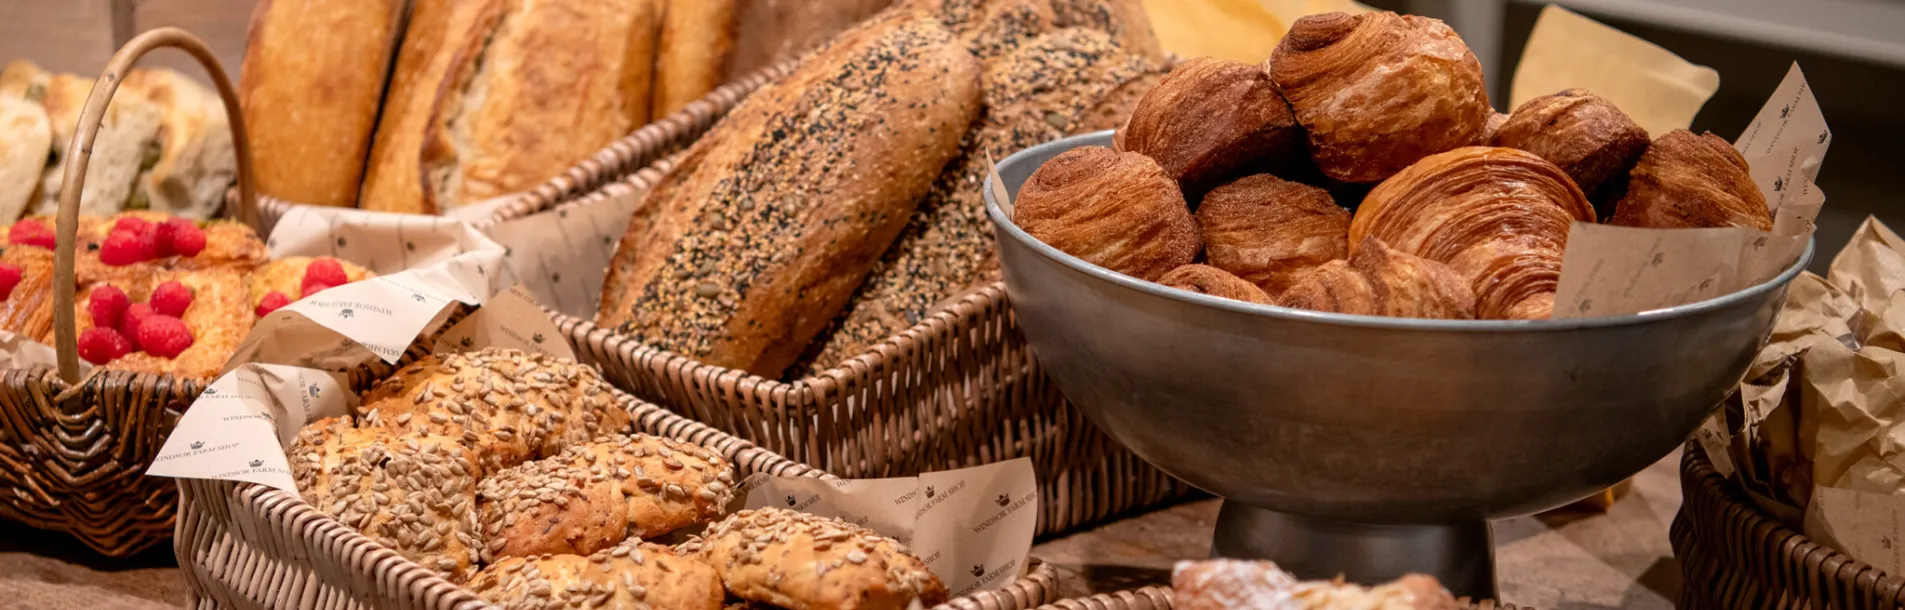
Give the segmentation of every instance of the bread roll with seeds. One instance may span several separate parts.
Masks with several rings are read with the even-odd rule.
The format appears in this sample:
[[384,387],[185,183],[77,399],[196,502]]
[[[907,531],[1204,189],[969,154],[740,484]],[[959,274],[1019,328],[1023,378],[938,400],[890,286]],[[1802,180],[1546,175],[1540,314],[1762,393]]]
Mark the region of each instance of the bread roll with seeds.
[[739,598],[794,610],[898,610],[917,598],[927,608],[946,602],[948,594],[944,584],[899,542],[847,522],[771,507],[740,511],[708,527],[703,536],[685,543],[679,549],[711,563],[728,591]]
[[597,609],[715,610],[722,607],[724,592],[714,569],[703,562],[677,554],[666,547],[630,540],[614,547],[584,556],[568,554],[532,558],[508,557],[486,566],[468,585],[479,596],[508,610]]
[[554,457],[532,461],[493,474],[479,483],[477,508],[485,542],[484,559],[552,553],[590,554],[633,536],[644,540],[717,517],[733,497],[733,466],[713,450],[649,435],[613,435],[598,441],[570,447]]
[[400,435],[381,428],[356,429],[349,418],[327,418],[303,428],[289,452],[294,480],[305,502],[421,566],[443,573],[453,581],[462,582],[472,574],[477,563],[479,543],[475,509],[476,455],[452,438],[434,435]]
[[637,250],[610,268],[604,291],[637,294],[626,311],[611,311],[600,322],[649,345],[718,366],[776,377],[794,362],[806,345],[841,310],[883,251],[891,244],[939,172],[958,152],[959,139],[979,113],[979,64],[936,19],[895,11],[847,31],[779,82],[752,94],[695,145],[693,172],[646,196],[657,211],[653,219],[635,219],[645,234],[625,236],[619,248]]
[[372,388],[361,402],[366,426],[416,433],[438,434],[458,439],[476,452],[484,473],[493,473],[535,457],[553,456],[572,445],[587,442],[604,435],[630,431],[629,412],[621,406],[611,388],[594,369],[570,361],[493,346],[473,353],[437,354],[418,360]]
[[916,208],[908,225],[855,292],[850,304],[793,372],[812,375],[870,351],[874,345],[918,323],[955,294],[981,279],[981,272],[994,262],[993,233],[980,193],[988,161],[1071,133],[1110,92],[1147,74],[1152,64],[1120,50],[1104,33],[1085,29],[1067,29],[1044,35],[1008,55],[985,65],[985,115],[963,140],[961,157],[948,166]]

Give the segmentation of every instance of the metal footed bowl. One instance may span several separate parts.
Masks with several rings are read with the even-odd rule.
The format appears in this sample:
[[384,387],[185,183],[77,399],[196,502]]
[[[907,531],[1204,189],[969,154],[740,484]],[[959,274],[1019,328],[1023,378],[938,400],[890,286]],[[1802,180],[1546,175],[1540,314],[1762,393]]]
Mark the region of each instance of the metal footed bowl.
[[[1670,453],[1732,391],[1770,331],[1790,281],[1807,265],[1812,250],[1773,280],[1739,292],[1694,304],[1623,316],[1553,321],[1442,321],[1333,314],[1246,303],[1177,290],[1102,269],[1043,244],[1014,226],[987,182],[986,203],[994,224],[1010,300],[1031,347],[1064,394],[1113,437],[1166,472],[1228,500],[1215,546],[1221,554],[1267,555],[1302,566],[1284,547],[1327,539],[1392,541],[1448,526],[1469,537],[1487,519],[1524,515],[1567,504],[1623,480]],[[1013,194],[1041,163],[1075,146],[1110,145],[1110,131],[1060,140],[1013,154],[997,166],[1006,191]],[[1424,553],[1451,545],[1433,541],[1371,552]],[[1324,561],[1320,568],[1379,576],[1395,570],[1363,570]],[[1271,529],[1279,540],[1238,540]]]

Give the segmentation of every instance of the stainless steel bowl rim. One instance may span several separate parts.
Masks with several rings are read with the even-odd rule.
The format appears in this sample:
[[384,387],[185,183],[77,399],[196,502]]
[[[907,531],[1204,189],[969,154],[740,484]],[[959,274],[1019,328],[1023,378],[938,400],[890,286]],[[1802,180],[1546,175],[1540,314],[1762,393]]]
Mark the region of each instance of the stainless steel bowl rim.
[[[1772,279],[1732,293],[1692,303],[1636,313],[1582,318],[1541,320],[1446,320],[1343,314],[1252,303],[1207,295],[1171,287],[1119,273],[1080,259],[1047,244],[1023,231],[1007,216],[993,194],[994,173],[989,173],[981,186],[989,217],[1010,235],[1044,256],[1060,262],[1074,270],[1128,289],[1166,298],[1253,315],[1351,326],[1449,332],[1548,332],[1647,323],[1690,315],[1727,306],[1782,287],[1806,268],[1814,254],[1817,239],[1810,239],[1806,248],[1794,263]],[[1037,155],[1050,150],[1080,147],[1079,140],[1105,137],[1114,132],[1107,130],[1064,138],[1019,151],[998,162],[1001,167],[1022,156]]]

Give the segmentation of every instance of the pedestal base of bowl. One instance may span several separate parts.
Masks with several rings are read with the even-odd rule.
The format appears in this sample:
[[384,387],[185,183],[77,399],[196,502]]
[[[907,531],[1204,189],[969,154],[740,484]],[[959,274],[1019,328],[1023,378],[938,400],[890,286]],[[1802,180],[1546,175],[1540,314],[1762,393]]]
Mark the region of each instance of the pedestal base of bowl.
[[1340,575],[1352,582],[1369,586],[1390,581],[1412,572],[1434,576],[1457,597],[1495,599],[1497,592],[1491,531],[1486,521],[1435,525],[1370,525],[1281,513],[1225,499],[1215,527],[1211,551],[1214,557],[1269,560],[1304,580],[1332,579]]

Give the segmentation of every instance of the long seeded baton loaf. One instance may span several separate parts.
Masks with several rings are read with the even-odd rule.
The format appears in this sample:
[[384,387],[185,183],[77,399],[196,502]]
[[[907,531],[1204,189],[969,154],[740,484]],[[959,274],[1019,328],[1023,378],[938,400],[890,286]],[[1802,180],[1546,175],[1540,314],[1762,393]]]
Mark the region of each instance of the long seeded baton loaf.
[[1019,150],[1075,132],[1102,98],[1123,84],[1149,73],[1151,62],[1119,49],[1104,32],[1070,27],[1041,36],[1011,54],[988,63],[985,74],[986,117],[967,137],[961,158],[948,167],[919,206],[902,235],[877,264],[831,332],[816,343],[817,351],[797,373],[810,373],[831,368],[870,349],[875,344],[915,324],[939,304],[974,282],[988,265],[993,253],[993,236],[980,193],[989,154],[994,161]]
[[689,173],[677,175],[647,195],[656,212],[652,222],[639,217],[630,225],[646,234],[625,236],[619,248],[637,250],[632,256],[618,255],[605,284],[606,293],[636,292],[627,311],[612,311],[602,322],[647,344],[715,365],[776,377],[797,359],[805,345],[840,311],[875,262],[902,229],[920,197],[958,151],[960,138],[979,113],[981,66],[937,20],[896,11],[850,29],[779,82],[750,96],[696,145]]

